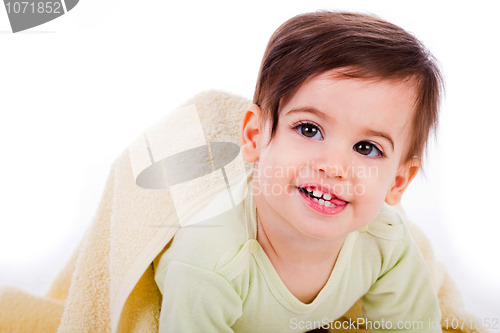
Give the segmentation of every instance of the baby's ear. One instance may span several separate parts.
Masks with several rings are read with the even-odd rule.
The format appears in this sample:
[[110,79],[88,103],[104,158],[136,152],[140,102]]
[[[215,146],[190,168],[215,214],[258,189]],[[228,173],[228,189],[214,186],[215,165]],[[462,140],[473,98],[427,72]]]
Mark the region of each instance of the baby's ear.
[[244,112],[243,119],[241,124],[240,139],[241,149],[242,155],[245,160],[250,163],[257,161],[259,157],[260,139],[261,136],[260,125],[261,110],[259,106],[255,104],[251,104]]
[[409,162],[400,166],[397,174],[385,199],[385,202],[390,205],[397,205],[401,200],[402,195],[410,183],[414,178],[417,174],[420,169],[421,164],[420,159],[416,158],[412,158]]

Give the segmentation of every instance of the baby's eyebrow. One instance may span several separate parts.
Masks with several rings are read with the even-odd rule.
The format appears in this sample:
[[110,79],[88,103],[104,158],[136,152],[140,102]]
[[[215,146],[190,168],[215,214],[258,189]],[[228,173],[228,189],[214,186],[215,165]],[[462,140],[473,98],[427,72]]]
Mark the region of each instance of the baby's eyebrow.
[[297,107],[299,108],[294,108],[288,111],[284,116],[288,116],[294,113],[304,112],[306,113],[310,113],[314,114],[323,119],[328,121],[330,118],[327,114],[314,107]]

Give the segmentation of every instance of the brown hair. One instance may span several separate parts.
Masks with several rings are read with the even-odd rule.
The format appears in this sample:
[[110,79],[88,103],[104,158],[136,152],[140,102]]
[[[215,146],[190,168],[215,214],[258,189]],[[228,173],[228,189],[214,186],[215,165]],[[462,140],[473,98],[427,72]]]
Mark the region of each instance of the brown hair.
[[392,80],[413,81],[416,92],[415,111],[410,124],[410,141],[407,145],[407,152],[401,158],[401,164],[408,162],[416,155],[421,161],[431,132],[436,132],[438,125],[438,114],[441,95],[444,90],[443,79],[435,59],[420,41],[402,28],[374,16],[356,13],[320,11],[295,16],[280,26],[273,34],[267,46],[261,65],[253,101],[262,109],[262,121],[272,119],[270,142],[275,135],[279,116],[278,112],[280,100],[289,98],[303,82],[332,69],[342,69],[340,74],[347,78],[385,79]]

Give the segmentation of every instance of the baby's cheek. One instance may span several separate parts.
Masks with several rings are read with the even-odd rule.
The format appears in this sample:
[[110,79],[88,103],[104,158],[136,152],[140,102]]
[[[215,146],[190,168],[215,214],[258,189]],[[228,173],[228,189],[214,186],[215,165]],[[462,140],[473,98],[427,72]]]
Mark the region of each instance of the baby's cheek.
[[351,207],[353,214],[354,230],[360,229],[369,223],[375,218],[382,208],[383,202],[373,197],[364,196],[363,200],[359,200],[352,202]]
[[357,177],[355,178],[356,188],[357,189],[356,193],[360,193],[363,192],[365,196],[374,197],[378,197],[385,194],[388,180],[385,178],[388,178],[377,169],[375,168],[371,168],[367,171],[362,173],[358,173]]
[[384,185],[374,179],[365,179],[365,181],[356,183],[353,187],[352,191],[354,195],[353,198],[352,203],[356,205],[356,208],[360,210],[360,214],[369,216],[375,213],[376,214],[385,200],[386,191]]
[[366,198],[366,197],[370,197],[374,195],[374,192],[378,191],[377,190],[377,183],[375,179],[365,178],[356,178],[350,186],[350,190],[353,194],[356,199],[358,200],[362,200]]

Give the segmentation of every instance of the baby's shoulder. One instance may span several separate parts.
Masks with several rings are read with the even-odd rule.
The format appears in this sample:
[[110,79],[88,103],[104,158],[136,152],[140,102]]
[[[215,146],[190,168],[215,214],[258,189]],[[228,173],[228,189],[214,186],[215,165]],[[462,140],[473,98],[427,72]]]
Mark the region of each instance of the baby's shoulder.
[[230,209],[220,214],[202,221],[191,224],[188,223],[177,231],[168,250],[162,254],[158,264],[158,269],[162,269],[167,266],[169,262],[176,261],[191,265],[211,271],[215,271],[218,265],[225,257],[241,248],[248,238],[247,227],[245,216],[245,207],[244,201]]
[[358,263],[358,266],[352,266],[374,273],[369,275],[375,279],[395,265],[406,256],[414,251],[410,251],[414,245],[403,216],[397,209],[384,203],[384,205],[378,215],[366,226],[358,231],[356,241],[356,245],[353,247],[352,258],[353,263]]
[[400,240],[404,239],[404,234],[406,226],[400,213],[397,209],[391,206],[386,203],[384,203],[380,211],[374,219],[366,226],[359,231],[362,232],[366,232],[380,239],[389,240]]
[[380,211],[374,219],[367,225],[357,231],[359,232],[358,239],[363,245],[361,248],[365,251],[375,251],[384,256],[401,254],[409,246],[412,240],[402,214],[398,209],[385,203],[384,204]]

